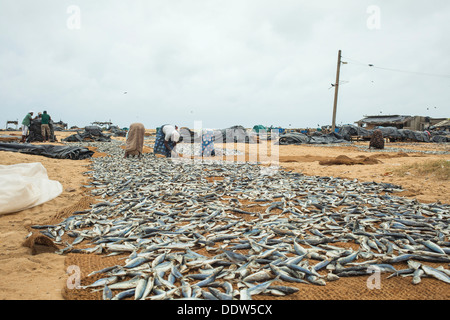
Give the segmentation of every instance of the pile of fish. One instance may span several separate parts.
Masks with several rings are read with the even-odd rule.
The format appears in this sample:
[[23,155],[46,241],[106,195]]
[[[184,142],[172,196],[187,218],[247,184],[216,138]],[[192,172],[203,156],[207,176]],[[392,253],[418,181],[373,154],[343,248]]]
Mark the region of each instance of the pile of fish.
[[[182,143],[177,145],[176,150],[178,153],[183,155],[184,156],[201,156],[202,154],[202,147],[200,143],[194,143],[190,144],[184,143]],[[226,149],[216,147],[214,148],[215,152],[215,156],[231,156],[240,155],[244,154],[240,151],[235,149],[230,149],[226,148]]]
[[[256,295],[284,296],[298,292],[298,284],[323,286],[344,277],[368,275],[375,270],[393,276],[411,277],[414,284],[418,284],[423,277],[432,277],[449,284],[450,272],[448,268],[450,250],[449,233],[450,205],[438,203],[427,204],[392,195],[402,187],[386,183],[362,182],[331,177],[308,176],[258,164],[217,161],[193,161],[158,158],[148,154],[141,158],[123,158],[123,151],[117,143],[89,143],[111,156],[92,159],[92,169],[85,173],[93,178],[87,187],[97,200],[88,210],[76,212],[59,224],[33,226],[62,246],[59,254],[74,253],[102,254],[106,256],[121,255],[123,263],[92,272],[89,276],[96,276],[99,280],[81,287],[86,290],[101,291],[104,299],[204,299],[247,300]],[[438,269],[429,265],[435,262],[441,263]],[[69,240],[61,240],[65,233]]]
[[[421,153],[426,154],[441,155],[450,154],[450,151],[444,150],[423,150],[408,148],[406,148],[408,146],[412,146],[416,145],[412,143],[410,144],[397,144],[394,146],[385,147],[385,149],[383,149],[383,152],[390,152],[394,153],[398,152],[413,153]],[[376,149],[370,149],[368,145],[367,146],[361,145],[352,145],[361,151],[368,152],[380,152],[380,150]],[[405,147],[401,147],[403,146],[407,146]]]

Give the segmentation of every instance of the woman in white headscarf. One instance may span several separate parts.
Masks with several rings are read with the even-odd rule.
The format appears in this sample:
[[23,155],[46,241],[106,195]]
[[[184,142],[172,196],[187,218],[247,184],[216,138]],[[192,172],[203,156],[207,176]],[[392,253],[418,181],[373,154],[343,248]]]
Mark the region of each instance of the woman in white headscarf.
[[166,124],[161,127],[158,132],[155,141],[154,149],[154,153],[163,155],[167,157],[172,157],[172,155],[176,155],[175,149],[177,144],[183,140],[178,130],[177,126]]

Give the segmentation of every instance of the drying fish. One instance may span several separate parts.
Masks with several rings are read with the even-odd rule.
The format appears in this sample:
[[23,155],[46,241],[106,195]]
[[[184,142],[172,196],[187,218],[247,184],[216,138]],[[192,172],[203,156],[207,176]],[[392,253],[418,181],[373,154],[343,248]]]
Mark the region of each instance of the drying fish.
[[[350,180],[332,177],[313,177],[276,168],[268,174],[257,163],[224,161],[159,158],[145,153],[141,159],[124,158],[120,141],[113,141],[107,143],[81,142],[82,147],[92,146],[110,156],[93,158],[88,174],[92,179],[86,187],[96,202],[88,210],[79,210],[56,225],[31,226],[65,247],[57,253],[112,255],[124,255],[117,264],[94,272],[89,275],[102,274],[102,278],[83,287],[84,290],[103,290],[103,297],[110,300],[129,299],[159,300],[166,299],[251,299],[254,295],[267,294],[281,296],[298,292],[297,288],[272,285],[275,279],[300,285],[325,285],[329,281],[338,281],[341,277],[368,276],[368,268],[389,273],[393,276],[412,276],[415,285],[424,277],[432,277],[449,284],[448,270],[428,267],[423,262],[450,263],[450,232],[448,226],[450,219],[450,205],[440,203],[427,204],[392,195],[402,187],[391,184]],[[399,270],[394,265],[400,262],[408,262],[408,268]],[[344,248],[340,243],[350,243],[354,249]],[[112,296],[111,290],[120,290],[118,294]]]

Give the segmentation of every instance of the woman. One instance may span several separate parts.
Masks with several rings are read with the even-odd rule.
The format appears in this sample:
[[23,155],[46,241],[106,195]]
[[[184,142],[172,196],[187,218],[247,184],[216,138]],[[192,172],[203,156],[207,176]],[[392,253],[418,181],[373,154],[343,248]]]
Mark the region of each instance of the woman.
[[176,145],[182,140],[177,126],[166,124],[161,127],[157,133],[155,141],[154,150],[154,154],[160,154],[166,157],[172,157],[172,151],[176,156],[175,149]]
[[202,130],[202,156],[204,157],[211,156],[215,156],[215,152],[213,135],[213,131],[211,130]]
[[125,156],[126,159],[130,155],[137,156],[140,158],[143,152],[143,147],[145,131],[145,126],[141,123],[134,123],[129,126],[130,128],[126,139]]

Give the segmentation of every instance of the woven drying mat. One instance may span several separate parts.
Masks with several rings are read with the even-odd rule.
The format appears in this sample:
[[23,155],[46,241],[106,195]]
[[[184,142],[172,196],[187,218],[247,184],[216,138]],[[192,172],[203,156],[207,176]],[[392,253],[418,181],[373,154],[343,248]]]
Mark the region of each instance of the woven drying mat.
[[[48,237],[44,235],[38,230],[33,229],[30,224],[27,228],[32,234],[21,244],[25,247],[29,247],[31,250],[31,254],[34,255],[42,253],[54,252],[60,248],[52,242],[54,241]],[[92,203],[94,203],[94,199],[86,195],[74,204],[63,209],[58,212],[46,222],[42,223],[42,225],[51,225],[56,224],[60,222],[64,219],[70,216],[75,212],[85,210],[89,208]],[[69,238],[66,235],[64,239]]]
[[[253,300],[380,300],[450,300],[450,294],[449,285],[434,278],[422,278],[421,284],[413,285],[411,277],[392,277],[388,279],[388,274],[382,273],[381,278],[380,288],[368,289],[367,280],[370,275],[344,278],[335,281],[327,282],[327,286],[321,286],[306,284],[297,284],[280,281],[275,284],[298,287],[299,291],[291,295],[280,297],[264,295],[253,296]],[[103,274],[89,275],[93,272],[117,265],[123,265],[129,253],[109,257],[104,254],[68,253],[65,260],[65,265],[68,275],[66,286],[62,290],[63,297],[67,300],[102,300],[102,287],[96,288],[77,289],[75,285],[86,286],[107,275]],[[77,203],[58,212],[51,220],[49,224],[55,224],[70,216],[75,212],[88,209],[95,201],[90,197],[82,197]],[[35,255],[40,250],[55,251],[55,246],[51,240],[38,232],[27,239],[24,245],[31,247]],[[394,266],[399,270],[409,267],[406,263],[399,263]],[[436,268],[444,264],[427,262],[425,264]],[[208,255],[207,251],[203,249],[198,253]],[[120,290],[113,290],[114,295],[120,292]],[[251,211],[255,208],[250,207],[245,210]],[[88,246],[82,243],[76,247]],[[326,275],[321,269],[321,274]],[[123,281],[128,279],[120,279]]]
[[[289,301],[304,300],[448,300],[450,296],[448,285],[436,279],[430,278],[423,278],[421,283],[417,285],[411,284],[411,277],[393,277],[388,279],[388,274],[381,274],[380,288],[368,288],[367,284],[368,276],[345,277],[333,282],[327,282],[327,286],[320,286],[309,284],[302,284],[279,281],[273,284],[296,287],[300,290],[294,294],[280,297],[269,295],[257,295],[252,297],[253,300],[285,300]],[[99,274],[88,276],[90,272],[123,263],[119,256],[115,257],[106,257],[101,255],[89,254],[68,254],[66,261],[66,268],[73,266],[78,267],[80,271],[80,285],[84,286],[92,284],[97,280],[105,277],[105,275]],[[72,289],[66,286],[62,292],[63,296],[66,300],[102,300],[103,287],[80,289]],[[113,290],[113,295],[118,293],[122,290]],[[131,297],[126,300],[134,299]],[[129,279],[121,279],[124,281]]]
[[48,224],[55,224],[60,222],[66,218],[72,216],[74,212],[90,209],[90,207],[95,201],[93,197],[89,196],[84,196],[77,202],[76,203],[61,210],[55,215],[51,218]]
[[[107,267],[123,263],[120,259],[126,255],[119,255],[111,257],[106,257],[105,255],[91,254],[79,254],[67,253],[65,261],[65,268],[68,272],[68,278],[66,286],[62,290],[64,298],[68,300],[97,300],[102,299],[102,292],[94,292],[90,289],[75,289],[73,284],[76,280],[79,285],[84,286],[91,284],[105,275],[100,274],[88,276],[91,272],[100,270]],[[49,222],[49,224],[55,224],[71,216],[76,212],[88,209],[96,202],[94,198],[89,196],[85,196],[78,201],[78,202],[59,211]],[[79,247],[84,247],[81,243]],[[74,278],[79,277],[78,280]]]
[[[70,300],[95,300],[102,299],[102,293],[96,293],[89,289],[68,289],[72,287],[69,282],[76,276],[80,276],[80,286],[89,285],[105,275],[100,274],[88,277],[89,273],[111,266],[123,263],[119,258],[125,255],[120,255],[112,257],[105,257],[105,255],[91,254],[72,254],[70,253],[66,255],[65,264],[65,268],[68,272],[68,277],[67,284],[62,290],[64,298]],[[28,230],[33,233],[23,242],[23,246],[31,248],[31,255],[43,253],[54,252],[65,247],[54,244],[53,240],[43,234],[39,231],[28,226]],[[88,196],[84,196],[79,201],[72,205],[64,208],[59,211],[47,221],[42,223],[42,225],[54,225],[73,215],[75,212],[89,209],[92,204],[96,202],[93,197]],[[69,237],[66,233],[62,238],[63,244],[66,241],[70,242]],[[77,247],[84,247],[83,244]]]
[[[380,279],[380,287],[370,289],[367,282],[370,275],[365,276],[347,277],[341,278],[337,281],[327,281],[327,286],[320,286],[301,283],[297,284],[280,281],[275,284],[298,287],[299,291],[291,295],[280,297],[265,295],[258,295],[253,297],[254,300],[376,300],[446,300],[450,299],[449,285],[434,278],[423,278],[420,284],[413,286],[411,277],[392,277],[388,279],[389,273],[382,273]],[[108,267],[124,264],[124,259],[128,257],[129,253],[109,257],[104,254],[80,254],[70,253],[65,257],[66,268],[72,267],[79,271],[80,286],[92,285],[96,280],[107,276],[103,274],[89,275],[92,271],[98,271]],[[63,297],[68,300],[102,300],[102,288],[70,289],[70,285],[64,288]],[[396,270],[408,268],[407,263],[395,263]],[[443,264],[427,262],[426,264],[436,268]],[[198,253],[208,256],[208,252],[203,247]],[[353,247],[351,244],[342,243],[342,247]],[[250,212],[258,209],[253,207],[245,208]],[[325,276],[327,271],[323,270],[319,273]],[[117,294],[121,290],[117,290],[112,293]],[[243,214],[244,219],[249,215]],[[124,281],[129,279],[120,279]],[[88,199],[84,200],[89,203]]]
[[[109,257],[104,255],[94,254],[82,254],[70,253],[66,255],[65,263],[65,267],[69,274],[68,277],[68,281],[62,292],[63,297],[67,300],[102,300],[102,291],[103,287],[95,288],[77,289],[75,284],[79,284],[81,287],[89,285],[106,276],[103,274],[97,274],[89,276],[90,273],[109,267],[124,264],[123,260],[130,254],[123,254]],[[113,294],[117,294],[121,290],[113,290]],[[75,283],[78,279],[79,283]],[[101,289],[97,291],[94,289]]]
[[34,255],[42,253],[49,253],[54,252],[59,249],[58,248],[53,242],[51,239],[44,235],[40,233],[34,233],[26,239],[23,243],[22,245],[31,249],[31,254]]

